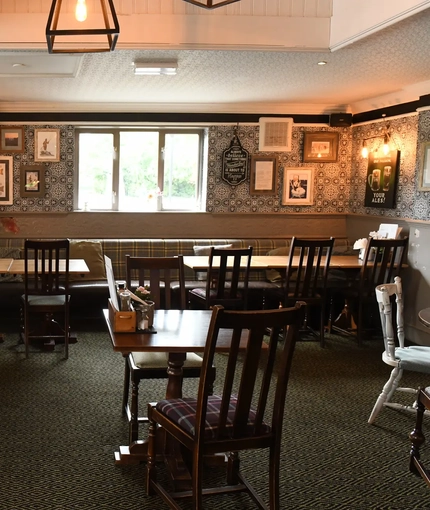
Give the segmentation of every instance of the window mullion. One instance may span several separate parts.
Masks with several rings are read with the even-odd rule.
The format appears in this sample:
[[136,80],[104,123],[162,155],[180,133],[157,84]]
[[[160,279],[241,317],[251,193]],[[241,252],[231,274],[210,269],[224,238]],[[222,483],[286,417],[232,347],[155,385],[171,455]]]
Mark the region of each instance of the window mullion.
[[158,170],[158,186],[161,191],[163,191],[164,183],[165,158],[165,131],[160,129],[159,134],[159,147]]
[[119,130],[114,130],[113,134],[112,161],[113,166],[112,181],[112,210],[119,211],[119,191],[120,173],[119,169],[120,153],[120,134]]

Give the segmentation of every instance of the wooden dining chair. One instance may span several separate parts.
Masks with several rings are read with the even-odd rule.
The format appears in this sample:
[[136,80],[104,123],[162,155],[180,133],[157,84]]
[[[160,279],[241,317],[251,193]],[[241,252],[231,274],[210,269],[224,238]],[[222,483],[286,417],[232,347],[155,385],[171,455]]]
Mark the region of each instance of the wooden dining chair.
[[343,290],[345,297],[357,327],[356,332],[357,343],[361,347],[365,328],[368,328],[370,331],[376,327],[376,321],[380,324],[377,304],[375,294],[375,290],[377,286],[387,283],[393,283],[395,276],[399,276],[405,256],[408,243],[408,237],[401,239],[381,239],[369,238],[363,260],[358,279],[352,281],[349,287]]
[[[329,267],[335,240],[333,237],[322,239],[310,239],[293,237],[291,242],[287,265],[284,285],[279,295],[281,306],[286,307],[292,306],[298,300],[303,301],[308,305],[303,326],[319,338],[321,347],[325,346],[325,314],[327,298],[327,280]],[[310,313],[313,309],[317,311],[319,333],[315,333],[310,320]]]
[[[148,415],[150,419],[146,488],[149,495],[156,493],[173,509],[180,509],[175,500],[187,496],[192,498],[192,509],[197,510],[203,509],[202,496],[246,491],[262,510],[267,508],[262,499],[241,472],[239,453],[246,450],[269,449],[268,488],[271,510],[280,509],[279,480],[282,429],[287,388],[294,350],[305,309],[304,303],[297,303],[293,308],[252,311],[225,310],[222,306],[214,305],[204,353],[202,371],[197,396],[164,400],[148,404]],[[171,492],[159,481],[157,462],[160,456],[169,457],[169,451],[158,451],[157,446],[158,433],[167,433],[174,445],[179,443],[188,451],[192,461],[191,490]],[[231,335],[231,348],[227,355],[226,371],[218,386],[219,394],[210,396],[210,371],[213,364],[218,338],[220,333]],[[206,457],[224,453],[226,458],[227,483],[225,487],[203,488],[203,467]],[[278,351],[278,335],[284,327],[287,331],[285,345]],[[238,350],[243,333],[248,339],[247,348],[243,351]],[[262,461],[256,454],[250,462]]]
[[24,278],[24,294],[21,298],[21,335],[24,340],[26,357],[29,357],[29,347],[31,340],[43,340],[50,343],[60,340],[64,342],[65,359],[68,359],[70,334],[69,315],[70,296],[69,291],[69,239],[51,240],[32,240],[26,239],[24,245],[24,265],[25,269]]
[[[126,254],[126,285],[129,290],[134,291],[133,281],[136,286],[148,285],[156,309],[179,309],[184,310],[186,306],[186,295],[183,256],[165,257],[133,257]],[[158,352],[131,352],[125,360],[124,385],[122,407],[123,413],[127,416],[129,423],[129,443],[137,441],[139,424],[149,421],[146,416],[139,416],[139,384],[142,379],[167,379],[167,371],[168,353]],[[196,378],[200,377],[202,362],[202,358],[194,353],[188,353],[183,368],[183,377],[188,378]],[[213,385],[217,370],[213,367],[210,373]],[[175,290],[175,296],[171,285],[172,281],[178,281],[178,286]],[[129,405],[130,381],[132,385],[131,400]],[[179,344],[181,339],[177,338]]]
[[248,288],[251,259],[253,250],[252,246],[245,248],[220,249],[215,246],[211,248],[205,288],[196,288],[189,291],[190,308],[205,309],[211,309],[215,304],[219,304],[228,309],[247,309],[248,301]]

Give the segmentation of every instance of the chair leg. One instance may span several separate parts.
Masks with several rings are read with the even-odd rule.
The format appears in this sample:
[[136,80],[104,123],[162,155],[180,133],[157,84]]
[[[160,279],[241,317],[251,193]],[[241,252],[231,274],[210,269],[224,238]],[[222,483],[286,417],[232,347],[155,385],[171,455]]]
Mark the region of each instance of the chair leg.
[[238,452],[229,452],[227,456],[228,463],[227,466],[227,485],[237,485],[240,481],[238,474],[240,467],[240,460]]
[[280,481],[279,473],[280,469],[280,448],[273,446],[270,448],[269,469],[269,506],[270,510],[280,510],[280,491],[279,493]]
[[357,344],[360,348],[362,345],[362,328],[363,322],[362,318],[363,312],[363,305],[361,299],[359,301],[358,307],[357,328]]
[[129,436],[129,444],[130,444],[138,440],[138,427],[139,423],[138,418],[138,402],[139,382],[140,382],[139,378],[131,376],[132,389],[130,411]]
[[395,367],[392,371],[388,380],[385,384],[379,396],[369,417],[368,422],[369,424],[373,424],[383,407],[385,403],[389,402],[392,395],[396,389],[402,376],[403,371],[399,367]]
[[325,304],[323,303],[321,311],[320,320],[320,347],[323,348],[325,347],[325,314],[324,312],[325,308]]
[[127,410],[129,394],[130,378],[130,368],[128,359],[128,355],[124,357],[125,361],[124,378],[123,397],[122,402],[122,414],[125,415]]
[[203,458],[201,454],[199,456],[193,455],[192,481],[192,506],[193,510],[203,510],[202,484],[202,470]]
[[[155,492],[153,487],[153,483],[156,483],[157,478],[156,475],[156,426],[155,422],[150,419],[149,423],[148,436],[147,463],[146,491],[147,495],[153,495]],[[151,414],[149,411],[149,417]]]

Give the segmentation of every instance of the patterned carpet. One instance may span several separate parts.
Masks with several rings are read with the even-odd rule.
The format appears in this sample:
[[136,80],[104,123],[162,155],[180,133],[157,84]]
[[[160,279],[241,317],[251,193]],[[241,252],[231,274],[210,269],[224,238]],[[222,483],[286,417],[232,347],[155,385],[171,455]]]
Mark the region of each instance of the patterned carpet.
[[[2,438],[0,508],[6,510],[101,510],[156,510],[166,508],[157,497],[148,498],[144,492],[145,465],[121,467],[114,464],[114,453],[127,439],[127,427],[120,411],[123,369],[122,357],[112,351],[108,336],[101,327],[101,331],[79,332],[77,343],[70,346],[70,358],[65,362],[61,351],[40,353],[34,349],[26,361],[16,335],[6,334],[4,343],[0,345],[1,431]],[[352,339],[331,335],[324,350],[315,342],[301,342],[297,345],[287,400],[281,472],[282,509],[359,510],[395,510],[430,509],[430,492],[422,480],[408,472],[409,434],[415,424],[413,415],[385,409],[374,426],[368,426],[367,419],[376,398],[389,374],[389,369],[380,360],[382,346],[377,341],[367,342],[359,350]],[[242,464],[250,480],[266,495],[267,456],[251,453],[244,457]],[[246,495],[231,495],[225,498],[205,499],[207,510],[256,508]],[[141,385],[142,402],[163,397],[164,384],[155,381]],[[406,380],[413,385],[428,385],[428,379],[407,375]],[[186,381],[184,393],[192,393],[197,381]],[[213,469],[207,475],[214,479],[220,474]],[[225,360],[220,355],[217,362],[220,368]],[[423,460],[428,450],[423,448]]]

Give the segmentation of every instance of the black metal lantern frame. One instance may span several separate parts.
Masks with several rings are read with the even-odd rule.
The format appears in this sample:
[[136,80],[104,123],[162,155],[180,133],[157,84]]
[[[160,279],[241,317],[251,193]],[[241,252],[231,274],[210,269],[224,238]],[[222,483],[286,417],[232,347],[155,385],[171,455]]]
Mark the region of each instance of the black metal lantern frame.
[[213,0],[206,0],[202,1],[196,0],[183,0],[194,5],[204,8],[209,9],[213,9],[231,4],[239,1],[241,0],[219,0],[221,1]]
[[[113,2],[113,0],[99,0],[103,17],[105,28],[67,29],[57,29],[60,14],[62,6],[62,0],[53,0],[50,11],[46,27],[46,36],[49,53],[81,53],[104,52],[109,52],[114,50],[120,32],[118,20]],[[60,49],[54,48],[55,40],[62,36],[106,36],[107,41],[107,45],[103,47],[89,47],[75,48],[71,50],[67,49]]]

